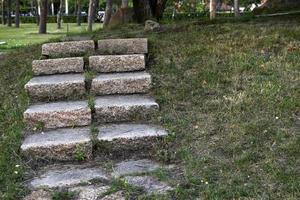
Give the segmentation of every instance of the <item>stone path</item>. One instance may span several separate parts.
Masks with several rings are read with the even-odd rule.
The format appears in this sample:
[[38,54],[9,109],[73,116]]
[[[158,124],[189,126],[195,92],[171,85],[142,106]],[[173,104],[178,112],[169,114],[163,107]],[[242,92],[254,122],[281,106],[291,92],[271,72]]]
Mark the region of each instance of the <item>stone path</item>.
[[[145,155],[149,155],[159,141],[169,133],[160,126],[147,123],[147,119],[159,109],[159,105],[147,94],[151,88],[152,80],[150,74],[146,72],[146,61],[145,56],[148,52],[148,43],[146,38],[137,38],[135,39],[113,39],[96,41],[91,40],[43,44],[42,49],[42,55],[48,59],[32,61],[32,69],[35,76],[24,86],[32,103],[24,113],[24,120],[27,125],[25,136],[21,149],[22,154],[29,163],[39,166],[35,176],[28,180],[28,187],[33,192],[24,199],[51,199],[52,191],[64,189],[76,193],[76,199],[125,199],[124,191],[110,192],[111,184],[114,179],[118,179],[136,187],[141,187],[147,194],[164,194],[174,189],[170,186],[149,175],[149,173],[165,167],[161,164],[145,159]],[[111,159],[111,168],[105,167],[107,158]],[[89,77],[85,74],[91,71],[96,75]],[[91,55],[85,60],[84,55]],[[96,97],[88,99],[89,95]]]

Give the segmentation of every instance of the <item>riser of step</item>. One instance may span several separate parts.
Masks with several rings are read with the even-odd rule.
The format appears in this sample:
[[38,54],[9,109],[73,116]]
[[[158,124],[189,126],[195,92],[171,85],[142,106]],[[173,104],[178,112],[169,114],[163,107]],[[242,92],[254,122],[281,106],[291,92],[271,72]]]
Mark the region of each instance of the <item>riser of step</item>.
[[70,101],[66,102],[60,102],[41,104],[33,105],[28,108],[24,113],[24,119],[30,129],[38,126],[42,126],[46,129],[60,128],[63,127],[86,126],[91,124],[91,110],[88,106],[87,101]]
[[151,75],[145,72],[132,72],[130,73],[125,73],[103,74],[97,76],[97,77],[92,80],[91,91],[92,93],[97,95],[116,94],[126,94],[141,93],[145,93],[149,91],[151,87]]
[[27,136],[22,144],[21,149],[23,155],[31,160],[52,160],[67,161],[83,159],[87,159],[91,158],[92,152],[92,143],[90,135],[90,128],[73,128],[75,129],[67,128],[64,129],[59,129],[35,134]]
[[144,70],[145,68],[145,55],[141,54],[137,55],[110,55],[94,56],[90,56],[89,59],[89,68],[94,71],[103,73],[112,72],[124,72],[133,71]]
[[54,59],[38,60],[34,60],[32,63],[32,68],[34,75],[48,75],[52,74],[71,73],[83,73],[84,71],[84,61],[82,57],[74,57],[72,58],[66,58]]
[[98,43],[98,48],[97,53],[102,54],[144,54],[148,53],[148,43],[146,38],[130,38],[128,39],[111,39],[99,40]]
[[55,100],[72,99],[78,99],[83,96],[86,92],[85,87],[85,79],[83,74],[62,74],[64,75],[59,75],[41,76],[32,78],[25,86],[25,88],[33,101]]
[[97,97],[95,101],[95,109],[94,118],[97,123],[114,122],[131,121],[138,118],[143,120],[147,119],[150,115],[155,113],[159,108],[158,104],[156,103],[154,99],[145,96],[139,95],[121,95],[123,96],[115,95],[110,96]]
[[87,53],[93,53],[95,50],[95,45],[93,40],[88,40],[84,41],[75,41],[67,42],[51,43],[43,44],[42,47],[42,55],[53,57],[67,56],[82,55],[83,55]]

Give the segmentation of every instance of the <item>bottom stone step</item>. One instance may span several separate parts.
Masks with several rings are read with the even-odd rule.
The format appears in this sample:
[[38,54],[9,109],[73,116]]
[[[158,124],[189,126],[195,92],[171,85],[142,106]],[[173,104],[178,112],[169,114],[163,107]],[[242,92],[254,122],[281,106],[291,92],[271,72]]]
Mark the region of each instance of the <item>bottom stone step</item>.
[[42,159],[45,160],[58,160],[63,161],[74,160],[78,160],[89,159],[92,154],[92,143],[89,128],[64,128],[40,133],[36,134],[30,135],[26,137],[21,147],[21,152],[27,157],[36,160]]

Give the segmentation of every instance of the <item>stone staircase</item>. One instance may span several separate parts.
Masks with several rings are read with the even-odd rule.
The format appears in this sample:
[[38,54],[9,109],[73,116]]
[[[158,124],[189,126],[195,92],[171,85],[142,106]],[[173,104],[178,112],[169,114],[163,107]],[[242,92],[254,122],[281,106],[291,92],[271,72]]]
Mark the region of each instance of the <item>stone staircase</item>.
[[[104,196],[109,190],[111,181],[118,177],[134,186],[140,186],[150,194],[164,194],[173,188],[151,176],[139,176],[135,174],[154,171],[163,166],[148,159],[137,159],[141,155],[149,155],[160,140],[169,134],[162,127],[147,123],[147,119],[159,109],[159,105],[147,93],[151,88],[151,75],[145,71],[146,61],[145,56],[148,52],[148,43],[146,38],[137,38],[135,39],[114,39],[94,41],[79,41],[44,44],[42,48],[42,55],[48,59],[32,61],[32,69],[35,76],[24,86],[32,103],[24,113],[24,120],[27,125],[25,136],[21,149],[22,154],[29,163],[46,163],[46,165],[39,168],[34,177],[28,181],[28,187],[33,191],[25,199],[34,199],[38,197],[45,199],[51,199],[49,193],[57,190],[66,189],[77,194],[77,199],[125,199],[123,191]],[[111,169],[103,168],[107,157],[115,164]],[[85,75],[92,72],[92,78]],[[89,56],[87,60],[83,58]]]

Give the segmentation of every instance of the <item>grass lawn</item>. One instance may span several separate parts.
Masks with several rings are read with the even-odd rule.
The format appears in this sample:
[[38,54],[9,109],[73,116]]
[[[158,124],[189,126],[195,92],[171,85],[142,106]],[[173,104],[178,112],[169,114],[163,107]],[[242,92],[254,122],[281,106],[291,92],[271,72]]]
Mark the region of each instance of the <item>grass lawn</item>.
[[[86,32],[87,24],[82,24],[81,26],[77,26],[75,23],[63,24],[61,29],[57,29],[55,23],[47,23],[47,30],[48,34],[38,34],[38,26],[35,24],[21,24],[19,29],[12,27],[8,27],[0,24],[0,42],[4,41],[8,44],[4,45],[0,45],[0,52],[22,47],[33,44],[42,43],[50,39],[53,39],[65,36],[69,34],[73,34]],[[95,30],[100,28],[103,24],[96,23],[93,28]]]
[[[255,20],[245,22],[206,24],[195,23],[168,29],[165,33],[144,34],[141,26],[132,25],[119,29],[109,31],[101,30],[94,35],[94,39],[121,37],[148,37],[150,46],[149,69],[153,77],[153,94],[161,106],[161,110],[151,121],[164,125],[172,133],[156,151],[156,156],[160,161],[177,165],[171,172],[159,171],[153,175],[172,184],[176,189],[167,199],[300,199],[300,161],[299,157],[300,147],[300,100],[300,19],[272,19],[263,21]],[[0,199],[18,199],[26,193],[22,184],[29,168],[22,160],[19,153],[22,137],[22,114],[28,105],[28,98],[23,88],[24,84],[31,78],[31,61],[40,57],[40,44],[19,49],[8,54],[6,60],[0,63],[0,103]],[[126,190],[130,194],[138,195],[136,191]]]

